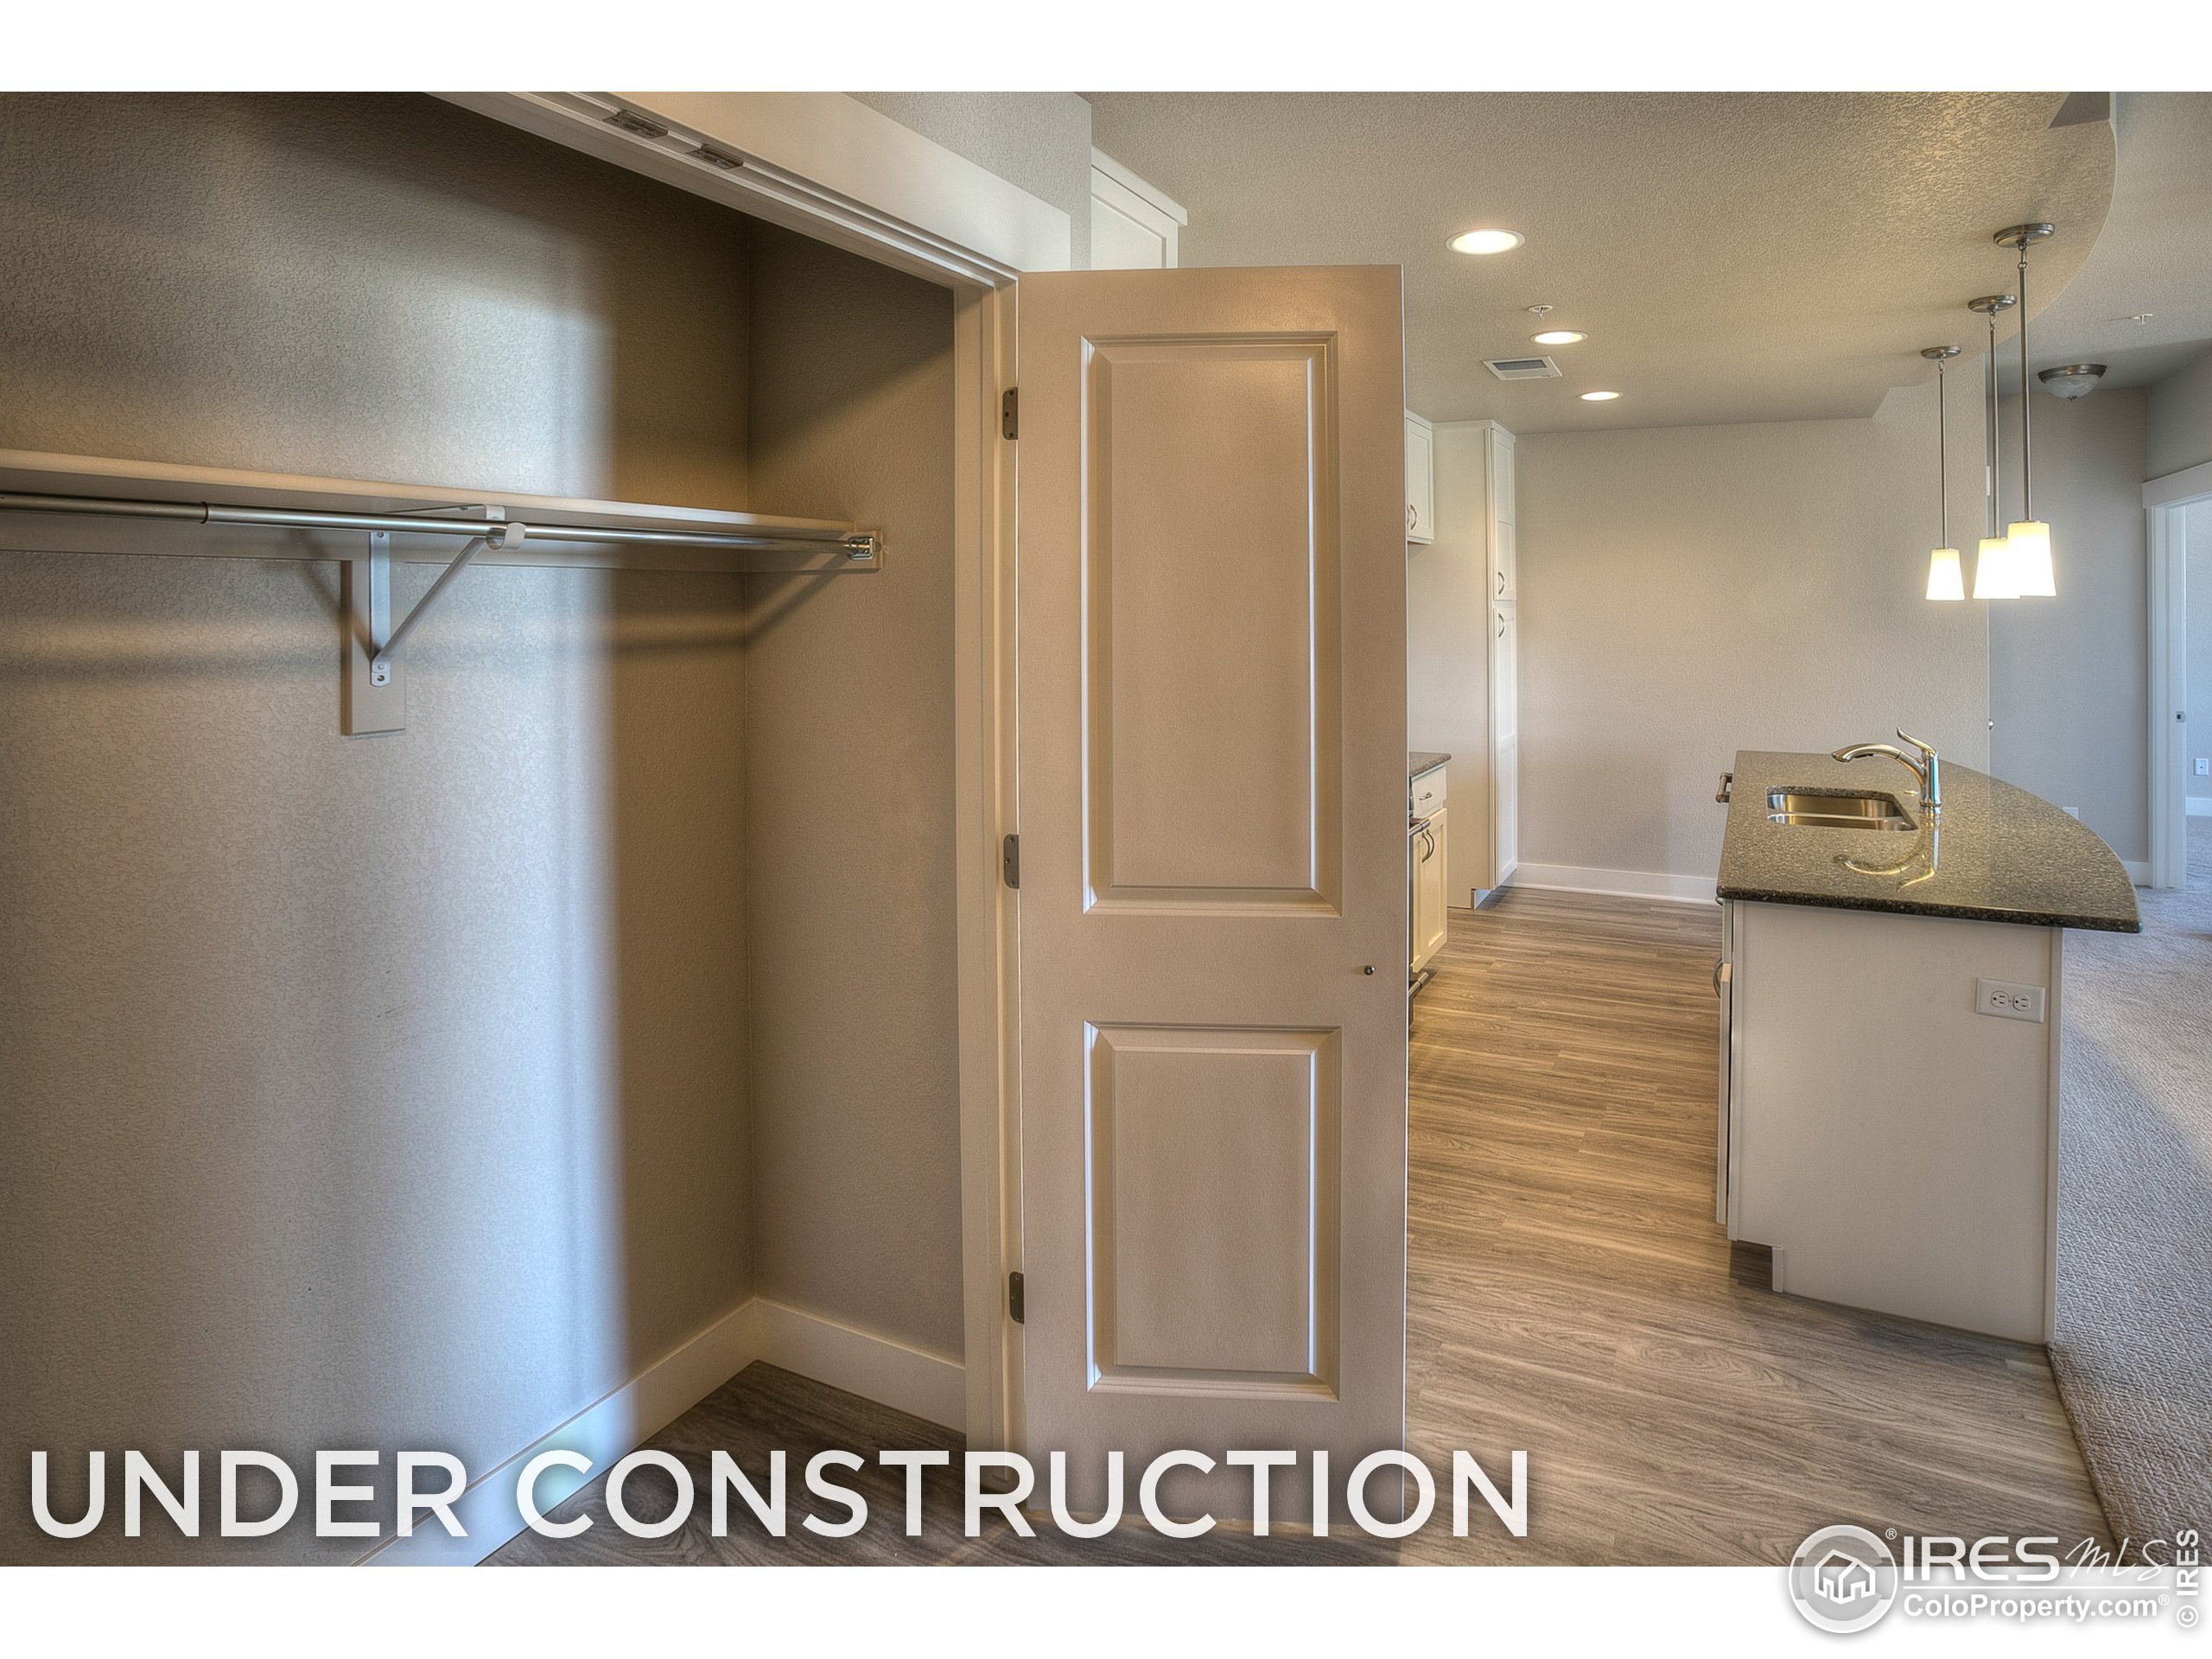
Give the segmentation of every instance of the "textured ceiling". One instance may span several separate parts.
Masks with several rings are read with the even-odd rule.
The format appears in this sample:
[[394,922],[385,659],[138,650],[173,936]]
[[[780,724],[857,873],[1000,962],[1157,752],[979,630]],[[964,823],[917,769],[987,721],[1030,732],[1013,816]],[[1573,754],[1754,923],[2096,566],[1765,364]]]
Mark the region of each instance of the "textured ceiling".
[[[2031,370],[2073,361],[2099,361],[2109,365],[2102,386],[2148,384],[2183,365],[2212,346],[2212,92],[2119,93],[2114,113],[2119,161],[2111,209],[2095,246],[2072,282],[2032,321],[2030,338]],[[2041,280],[2040,261],[2031,255],[2031,289]],[[2153,315],[2140,326],[2129,319],[2141,312]]]
[[[2028,218],[2053,219],[2060,234],[2037,251],[2033,272],[2053,296],[2088,256],[2113,194],[2114,143],[2108,123],[2049,127],[2063,94],[1685,94],[1557,93],[1314,94],[1092,93],[1094,143],[1188,207],[1185,264],[1396,263],[1407,271],[1408,404],[1435,420],[1491,417],[1522,431],[1868,416],[1889,387],[1921,378],[1920,346],[1963,338],[1964,300],[2009,286],[2012,255],[1989,242],[1993,229]],[[1482,359],[1531,353],[1534,303],[1555,307],[1542,326],[1584,329],[1587,342],[1554,349],[1565,378],[1506,385],[1490,376]],[[1524,248],[1486,258],[1452,253],[1446,240],[1471,226],[1503,226],[1527,236]],[[1586,404],[1579,392],[1618,390],[1618,402]]]

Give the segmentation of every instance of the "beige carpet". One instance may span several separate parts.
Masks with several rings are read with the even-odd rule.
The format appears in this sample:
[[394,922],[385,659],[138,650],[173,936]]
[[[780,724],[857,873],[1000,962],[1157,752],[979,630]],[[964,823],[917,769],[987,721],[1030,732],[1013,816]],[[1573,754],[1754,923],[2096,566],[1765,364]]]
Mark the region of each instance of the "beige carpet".
[[2190,819],[2190,887],[2180,892],[2139,892],[2145,931],[2139,937],[2077,931],[2069,937],[2059,1213],[2059,1268],[2053,1368],[2116,1537],[2172,1539],[2181,1526],[2212,1527],[2212,817]]

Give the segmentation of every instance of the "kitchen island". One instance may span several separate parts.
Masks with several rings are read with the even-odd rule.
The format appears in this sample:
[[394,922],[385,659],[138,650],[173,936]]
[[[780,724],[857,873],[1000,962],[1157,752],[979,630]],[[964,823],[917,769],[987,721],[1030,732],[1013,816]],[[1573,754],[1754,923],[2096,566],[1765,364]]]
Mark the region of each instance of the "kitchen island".
[[2133,884],[2120,861],[2094,833],[2053,804],[1976,771],[1943,764],[1941,811],[1931,810],[1910,770],[1878,756],[1843,763],[1828,755],[1747,751],[1737,755],[1716,892],[1724,911],[1723,946],[1714,980],[1722,1008],[1717,1211],[1732,1238],[1771,1247],[1776,1290],[2024,1340],[2048,1341],[2051,1313],[2064,930],[2140,931]]

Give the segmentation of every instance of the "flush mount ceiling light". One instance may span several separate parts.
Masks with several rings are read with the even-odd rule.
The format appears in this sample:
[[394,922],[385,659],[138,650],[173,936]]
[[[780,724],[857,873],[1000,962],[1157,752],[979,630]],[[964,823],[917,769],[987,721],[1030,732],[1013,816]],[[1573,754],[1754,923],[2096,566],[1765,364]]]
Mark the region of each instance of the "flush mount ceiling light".
[[[1548,328],[1532,336],[1534,343],[1548,346],[1579,343],[1587,339],[1586,333],[1570,329]],[[1554,307],[1548,304],[1537,304],[1526,308],[1541,324]]]
[[1618,399],[1622,394],[1612,391],[1594,391],[1580,394],[1581,400],[1593,402],[1604,402]]
[[2046,369],[2039,372],[2038,378],[2047,391],[2063,400],[2076,400],[2093,390],[2107,368],[2104,364],[2079,364]]
[[1988,348],[1986,359],[1986,397],[1984,417],[1986,454],[1985,535],[1978,545],[1973,596],[1979,600],[2015,597],[2017,594],[2007,539],[1997,534],[1997,504],[1999,486],[2001,453],[1999,445],[1995,324],[1997,314],[2018,303],[2012,294],[1980,296],[1968,302],[1968,308],[1988,320]]
[[1994,243],[2018,250],[2018,289],[2023,316],[2018,330],[2022,439],[2023,518],[2008,525],[2006,538],[2012,561],[2014,593],[2020,596],[2056,596],[2051,537],[2048,523],[2037,519],[2032,511],[2031,410],[2028,370],[2028,331],[2025,287],[2028,249],[2032,244],[2054,235],[2054,226],[2048,222],[2014,225],[1994,234]]
[[1472,255],[1492,255],[1516,249],[1523,245],[1525,238],[1518,233],[1502,229],[1484,228],[1468,231],[1451,238],[1448,245],[1452,251]]
[[1948,531],[1948,467],[1943,372],[1947,362],[1959,354],[1961,347],[1954,345],[1923,349],[1921,355],[1936,362],[1938,374],[1936,405],[1939,446],[1939,542],[1930,555],[1925,596],[1930,601],[1962,601],[1965,596],[1959,550],[1950,545]]

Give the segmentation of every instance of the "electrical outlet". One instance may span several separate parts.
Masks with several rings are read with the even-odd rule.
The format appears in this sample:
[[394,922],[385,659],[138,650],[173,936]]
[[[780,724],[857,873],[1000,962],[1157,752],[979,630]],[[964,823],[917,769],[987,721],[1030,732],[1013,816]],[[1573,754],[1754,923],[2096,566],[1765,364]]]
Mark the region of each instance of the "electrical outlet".
[[2212,759],[2199,757],[2195,760],[2195,775],[2202,777],[2212,774]]
[[2046,988],[1978,978],[1976,982],[1976,1012],[1990,1015],[2037,1023],[2044,1022]]

